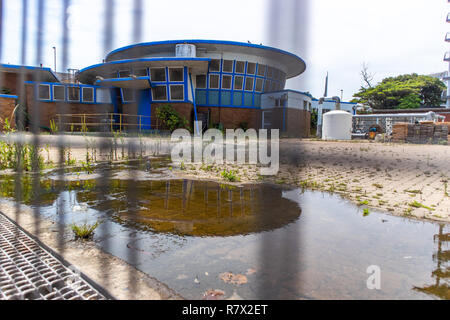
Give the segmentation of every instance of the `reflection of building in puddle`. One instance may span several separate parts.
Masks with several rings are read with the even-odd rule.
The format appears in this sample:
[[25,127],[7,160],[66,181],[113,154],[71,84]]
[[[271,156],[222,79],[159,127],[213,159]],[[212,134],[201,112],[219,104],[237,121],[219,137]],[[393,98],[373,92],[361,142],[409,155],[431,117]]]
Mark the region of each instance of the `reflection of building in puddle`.
[[[120,202],[114,207],[126,209],[115,211],[114,217],[119,223],[132,224],[136,227],[159,232],[164,232],[194,236],[228,236],[252,233],[276,229],[297,220],[300,215],[301,210],[296,203],[282,197],[282,190],[276,187],[266,186],[243,186],[237,187],[210,182],[181,180],[172,180],[168,181],[138,181],[137,189],[140,209],[134,217],[126,208],[126,199],[118,194],[115,201]],[[126,185],[123,185],[123,193],[126,189]]]
[[433,259],[436,263],[436,269],[432,272],[432,276],[435,280],[435,284],[421,288],[414,288],[417,290],[424,293],[429,294],[442,299],[450,300],[450,250],[445,250],[450,243],[450,233],[444,233],[445,225],[439,225],[439,233],[434,236],[434,240],[437,245],[437,250],[435,254],[433,254]]

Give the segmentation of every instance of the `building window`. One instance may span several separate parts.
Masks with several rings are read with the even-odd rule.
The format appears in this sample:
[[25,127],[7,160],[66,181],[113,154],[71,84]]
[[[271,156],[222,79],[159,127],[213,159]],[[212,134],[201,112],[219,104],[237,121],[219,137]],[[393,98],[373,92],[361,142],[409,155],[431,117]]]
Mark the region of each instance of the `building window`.
[[245,83],[245,90],[248,91],[253,91],[253,89],[254,79],[250,77],[247,77]]
[[130,70],[121,70],[123,71],[119,71],[119,78],[129,78],[131,74]]
[[93,103],[94,101],[94,89],[90,87],[83,87],[82,90],[82,101],[84,102],[88,102]]
[[117,72],[112,72],[106,75],[107,80],[108,79],[112,79],[117,78]]
[[38,88],[38,99],[43,100],[50,100],[50,85],[39,85]]
[[182,85],[170,85],[170,100],[174,100],[183,101],[184,99],[184,86]]
[[234,90],[242,90],[243,88],[243,76],[235,76],[234,85]]
[[263,88],[262,89],[263,85],[263,79],[259,78],[257,78],[256,81],[255,87],[255,91],[260,92],[261,92]]
[[258,67],[257,75],[260,76],[264,77],[265,76],[266,66],[261,64],[259,64]]
[[197,75],[196,78],[196,88],[202,89],[206,89],[206,75]]
[[279,80],[279,71],[278,69],[274,69],[273,72],[273,77],[275,80]]
[[152,99],[155,101],[166,101],[167,99],[167,90],[166,86],[157,86],[152,88]]
[[223,60],[222,70],[223,72],[232,73],[233,71],[233,65],[235,63],[231,60]]
[[57,101],[65,101],[65,86],[59,85],[54,85],[53,88],[53,99]]
[[147,69],[135,69],[137,70],[133,70],[133,74],[138,77],[147,77],[148,75]]
[[97,103],[111,103],[111,94],[110,89],[104,88],[97,88],[96,91],[96,99]]
[[165,82],[166,80],[166,72],[165,68],[152,68],[151,71],[151,81],[160,82]]
[[135,101],[135,91],[132,89],[122,89],[122,98],[123,102],[131,102]]
[[184,80],[184,69],[182,68],[169,68],[169,78],[171,82],[183,82]]
[[307,101],[303,101],[303,108],[304,110],[308,110],[308,105]]
[[209,88],[212,89],[219,89],[219,75],[210,75],[209,82]]
[[267,78],[273,78],[273,69],[272,67],[268,67],[267,74]]
[[236,71],[234,72],[239,73],[243,74],[245,71],[245,62],[241,61],[236,61]]
[[212,61],[211,59],[210,66],[209,70],[212,72],[220,72],[220,60],[216,59],[213,59]]
[[269,92],[270,88],[270,81],[266,79],[264,81],[264,91],[262,92]]
[[231,89],[232,85],[232,76],[228,75],[223,75],[222,78],[222,89]]
[[254,75],[256,72],[256,63],[251,63],[249,62],[247,66],[247,74],[249,74]]
[[67,86],[68,96],[68,100],[71,101],[79,101],[80,99],[80,88],[78,87],[69,86],[68,88]]

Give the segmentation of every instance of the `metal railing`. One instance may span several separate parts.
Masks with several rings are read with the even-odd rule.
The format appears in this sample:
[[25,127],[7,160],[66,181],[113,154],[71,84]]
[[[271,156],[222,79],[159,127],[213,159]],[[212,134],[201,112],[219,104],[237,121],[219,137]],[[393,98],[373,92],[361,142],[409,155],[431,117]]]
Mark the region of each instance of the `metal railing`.
[[89,114],[57,114],[54,120],[58,125],[59,128],[64,128],[73,132],[77,131],[86,132],[92,131],[99,132],[105,132],[109,131],[111,132],[136,131],[141,132],[151,130],[158,130],[159,126],[151,123],[151,117],[147,116],[127,114],[111,113],[98,113],[100,114],[91,113]]

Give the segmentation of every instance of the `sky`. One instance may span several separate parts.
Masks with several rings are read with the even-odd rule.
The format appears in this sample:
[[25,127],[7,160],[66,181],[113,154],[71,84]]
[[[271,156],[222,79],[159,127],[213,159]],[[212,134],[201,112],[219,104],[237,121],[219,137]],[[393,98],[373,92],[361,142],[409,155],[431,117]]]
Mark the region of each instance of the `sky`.
[[[329,72],[329,96],[340,96],[343,89],[344,101],[350,100],[363,84],[360,74],[362,64],[367,63],[376,83],[386,77],[409,73],[430,74],[448,70],[448,63],[443,62],[444,53],[450,49],[444,38],[450,26],[445,20],[450,7],[446,0],[248,0],[168,0],[162,1],[144,0],[142,42],[177,39],[207,39],[241,41],[274,46],[295,53],[304,59],[307,65],[306,73],[288,82],[287,88],[310,92],[319,99],[324,93],[325,75]],[[70,52],[68,67],[79,69],[101,62],[105,55],[103,43],[103,27],[104,0],[72,0],[69,10]],[[57,48],[57,71],[61,72],[62,0],[45,0],[45,22],[43,30],[43,61],[36,60],[37,10],[38,0],[29,0],[25,65],[42,65],[54,69],[53,46]],[[2,63],[21,64],[22,0],[5,0]],[[112,49],[133,43],[132,32],[133,0],[116,0]]]

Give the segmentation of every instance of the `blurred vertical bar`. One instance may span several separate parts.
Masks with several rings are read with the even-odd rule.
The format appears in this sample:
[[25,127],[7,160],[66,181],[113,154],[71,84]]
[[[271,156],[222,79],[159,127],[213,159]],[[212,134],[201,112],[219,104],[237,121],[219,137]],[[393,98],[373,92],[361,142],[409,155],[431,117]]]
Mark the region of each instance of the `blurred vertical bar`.
[[133,21],[133,36],[132,38],[134,43],[137,43],[141,41],[142,35],[142,0],[134,0]]
[[[40,197],[41,192],[40,183],[40,165],[39,156],[40,142],[39,138],[40,122],[40,103],[38,99],[33,99],[32,111],[31,128],[33,135],[33,151],[32,156],[33,196],[32,200],[33,206],[35,235],[39,238],[40,232]],[[42,49],[44,22],[45,0],[39,0],[38,3],[37,22],[36,35],[36,59],[35,64],[40,65],[42,61]],[[39,71],[33,75],[33,80],[38,83],[41,81],[41,75]]]
[[[112,144],[108,136],[105,128],[105,137],[101,137],[99,143],[100,157],[110,150],[110,155],[109,162],[103,161],[99,167],[103,172],[98,182],[97,189],[98,201],[107,201],[106,195],[108,194],[110,184],[111,174],[110,170],[112,165],[113,156]],[[112,51],[114,31],[114,24],[115,0],[104,0],[104,13],[103,48],[105,56],[111,49]],[[109,250],[109,227],[108,223],[102,224],[100,229],[103,240],[104,238],[103,247],[107,253]],[[107,260],[102,260],[103,279],[104,286],[109,287],[110,273],[110,267]]]
[[[301,236],[298,229],[286,228],[285,232],[280,238],[269,232],[262,234],[259,254],[261,273],[268,280],[258,285],[258,299],[297,299],[302,296],[301,264]],[[308,35],[309,0],[269,0],[268,4],[267,31],[267,40],[270,46],[274,46],[294,53],[307,61]],[[302,90],[302,86],[306,86],[305,76],[303,75],[300,81],[288,82],[293,89]],[[291,155],[285,155],[290,163],[295,163],[298,167],[300,160],[294,155],[303,153],[298,150]],[[270,222],[270,217],[264,215],[259,223],[266,225]],[[284,155],[280,155],[281,160]],[[282,146],[279,151],[282,152]]]
[[[129,211],[132,221],[136,221],[138,206],[138,193],[141,189],[137,187],[138,182],[134,182],[137,180],[136,175],[136,166],[137,162],[133,161],[134,165],[131,166],[130,177],[131,182],[127,189],[127,195],[129,203]],[[133,17],[133,33],[132,38],[135,43],[140,41],[142,36],[142,0],[134,0]],[[131,126],[128,133],[131,133],[128,145],[128,154],[129,158],[135,159],[136,151],[136,139],[138,136],[137,128],[135,126]],[[136,297],[137,284],[137,280],[131,272],[129,275],[130,299]],[[128,258],[132,266],[137,266],[138,262],[138,259],[136,250],[128,250]],[[137,247],[139,247],[139,239],[133,239],[136,235],[136,233],[129,233],[129,242],[134,241]],[[133,90],[135,90],[134,95],[138,92],[135,87]]]
[[[69,9],[71,2],[70,0],[64,0],[62,8],[62,19],[61,23],[62,31],[62,46],[63,46],[61,58],[61,67],[63,71],[66,71],[68,64],[68,60],[70,40],[68,27]],[[58,128],[57,144],[59,157],[58,166],[58,194],[61,195],[65,188],[65,179],[64,175],[65,171],[65,149],[65,141],[63,133],[64,127],[60,125]],[[64,244],[65,224],[65,211],[64,198],[60,196],[57,200],[57,214],[59,218],[58,231],[58,249],[60,254],[63,255],[65,248]],[[58,114],[65,114],[67,108],[66,104],[58,102],[57,105]]]

